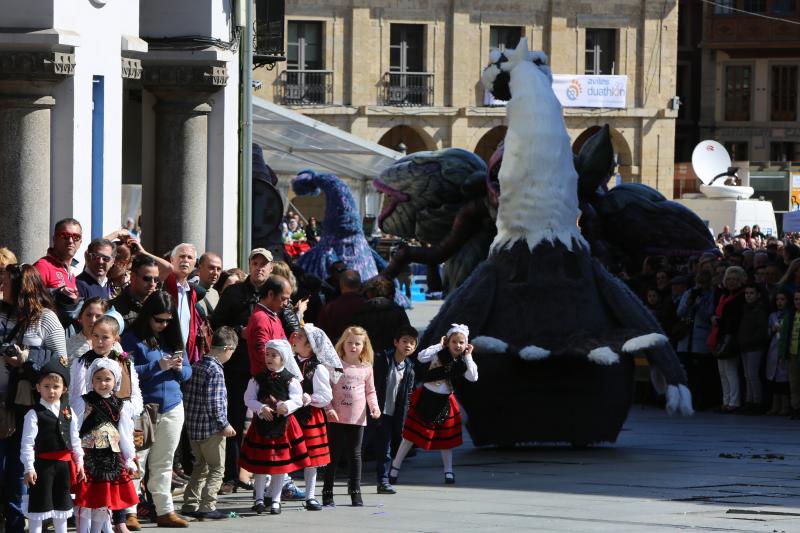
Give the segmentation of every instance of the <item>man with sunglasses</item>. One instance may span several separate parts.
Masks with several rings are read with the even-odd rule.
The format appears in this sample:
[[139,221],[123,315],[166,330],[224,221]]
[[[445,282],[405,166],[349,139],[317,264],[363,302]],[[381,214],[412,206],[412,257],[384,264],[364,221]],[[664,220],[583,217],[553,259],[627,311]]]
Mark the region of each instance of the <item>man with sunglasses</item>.
[[111,293],[108,284],[108,272],[115,262],[116,252],[116,245],[111,241],[104,238],[93,239],[89,245],[85,257],[85,264],[84,271],[77,278],[77,289],[81,298],[86,299],[93,297],[100,297],[104,299],[110,299]]
[[75,257],[80,247],[82,239],[82,228],[79,222],[73,218],[66,218],[57,222],[54,227],[53,242],[52,247],[47,250],[47,255],[38,260],[33,266],[39,271],[46,288],[50,290],[53,295],[58,308],[57,311],[61,322],[66,328],[76,316],[80,305],[80,301],[73,269],[77,264]]
[[139,254],[133,258],[129,285],[110,303],[122,315],[126,328],[132,324],[138,315],[144,302],[157,288],[160,280],[158,263],[151,255]]

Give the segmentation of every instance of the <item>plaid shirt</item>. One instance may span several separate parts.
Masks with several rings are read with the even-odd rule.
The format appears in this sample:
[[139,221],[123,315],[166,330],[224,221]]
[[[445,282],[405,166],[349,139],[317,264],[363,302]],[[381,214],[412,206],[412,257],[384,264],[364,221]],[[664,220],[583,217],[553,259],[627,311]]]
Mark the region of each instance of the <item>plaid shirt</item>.
[[227,396],[222,365],[214,356],[205,356],[192,366],[192,376],[185,390],[184,403],[186,410],[186,416],[185,421],[189,440],[204,440],[216,433],[220,432],[228,425],[227,410]]

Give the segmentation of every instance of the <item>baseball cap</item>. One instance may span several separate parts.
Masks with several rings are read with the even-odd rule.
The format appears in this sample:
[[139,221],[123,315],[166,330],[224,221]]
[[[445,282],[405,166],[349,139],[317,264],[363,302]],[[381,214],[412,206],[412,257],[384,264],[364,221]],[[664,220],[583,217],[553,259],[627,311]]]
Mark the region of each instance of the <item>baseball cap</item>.
[[264,248],[255,248],[251,250],[251,251],[248,257],[248,261],[256,255],[261,255],[265,257],[269,262],[273,261],[273,257],[271,252]]

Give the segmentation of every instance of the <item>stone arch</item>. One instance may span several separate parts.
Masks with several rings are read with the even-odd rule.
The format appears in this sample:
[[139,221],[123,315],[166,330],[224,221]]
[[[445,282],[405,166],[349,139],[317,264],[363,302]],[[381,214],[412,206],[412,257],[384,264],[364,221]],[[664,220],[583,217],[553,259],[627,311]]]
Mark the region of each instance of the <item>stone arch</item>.
[[393,127],[383,134],[377,143],[390,149],[400,151],[398,147],[401,143],[405,145],[407,154],[436,149],[436,144],[432,138],[424,131],[414,127],[406,125],[398,125]]
[[501,125],[493,128],[484,134],[475,146],[474,153],[480,157],[488,165],[490,158],[497,148],[499,144],[503,141],[507,131],[507,126]]
[[[610,128],[611,138],[617,163],[617,172],[620,174],[622,183],[641,182],[640,177],[632,175],[632,166],[633,162],[631,149],[627,141],[624,137],[617,129]],[[596,125],[588,128],[579,134],[572,145],[573,153],[578,153],[585,142],[595,133],[602,128]]]

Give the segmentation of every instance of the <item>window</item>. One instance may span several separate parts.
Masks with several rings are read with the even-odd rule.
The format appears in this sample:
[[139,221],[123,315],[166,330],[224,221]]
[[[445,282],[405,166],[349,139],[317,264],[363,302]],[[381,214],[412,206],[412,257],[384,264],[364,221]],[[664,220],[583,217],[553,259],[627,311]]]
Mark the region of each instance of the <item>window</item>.
[[733,65],[725,67],[725,120],[734,121],[750,121],[752,67],[748,65]]
[[716,0],[713,6],[713,13],[716,15],[727,15],[735,13],[729,7],[735,7],[735,0]]
[[390,72],[424,72],[423,47],[424,25],[400,24],[391,24],[390,39]]
[[776,65],[771,67],[771,119],[775,121],[793,121],[797,120],[798,78],[798,67],[795,65]]
[[732,161],[745,161],[749,160],[749,146],[747,142],[735,141],[729,141],[723,143],[730,156]]
[[798,154],[796,150],[797,144],[793,142],[770,142],[770,161],[795,161]]
[[324,64],[322,50],[322,22],[296,21],[288,21],[287,50],[287,69],[300,71],[307,70],[323,70]]
[[773,0],[772,5],[772,13],[776,15],[795,15],[797,8],[797,0]]
[[590,75],[609,75],[614,74],[615,68],[615,49],[616,31],[612,29],[586,29],[585,64],[585,74]]
[[766,0],[744,0],[743,9],[746,11],[754,13],[766,13]]
[[523,27],[505,26],[491,26],[490,31],[490,48],[503,50],[508,49],[515,49],[520,40],[523,35]]

